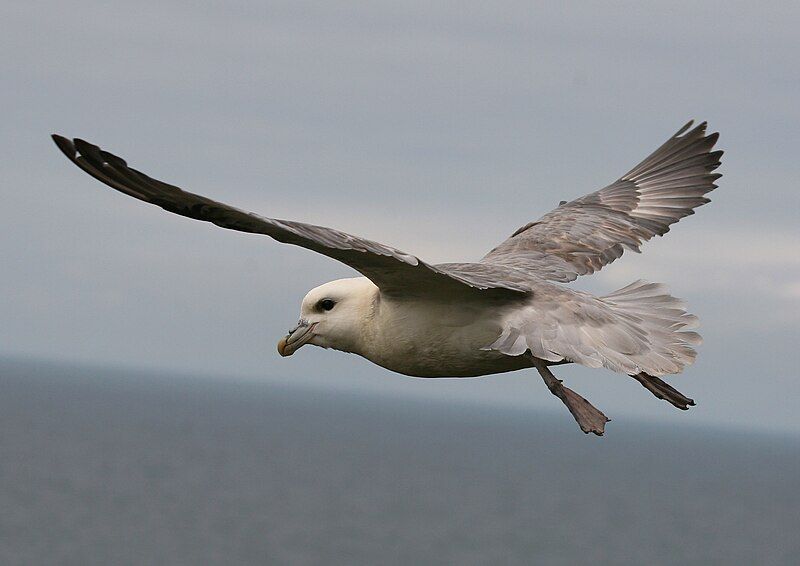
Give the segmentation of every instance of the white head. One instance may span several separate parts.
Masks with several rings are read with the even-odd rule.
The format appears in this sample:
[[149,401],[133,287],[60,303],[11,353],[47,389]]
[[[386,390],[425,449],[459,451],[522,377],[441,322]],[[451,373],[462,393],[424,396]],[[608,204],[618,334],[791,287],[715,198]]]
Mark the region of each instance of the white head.
[[283,356],[291,355],[306,343],[342,351],[358,353],[364,325],[371,315],[379,289],[366,277],[359,277],[328,282],[309,291],[302,301],[300,319],[297,326],[288,333],[278,344],[278,351]]

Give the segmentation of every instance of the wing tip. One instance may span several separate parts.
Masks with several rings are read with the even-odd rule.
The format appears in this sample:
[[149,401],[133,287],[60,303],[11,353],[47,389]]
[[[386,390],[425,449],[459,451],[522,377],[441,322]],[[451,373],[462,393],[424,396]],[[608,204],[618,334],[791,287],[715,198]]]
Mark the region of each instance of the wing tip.
[[58,148],[68,157],[72,159],[76,154],[76,150],[74,145],[72,141],[65,137],[58,134],[51,134],[51,138]]
[[101,151],[99,147],[87,141],[80,138],[73,138],[73,144],[76,149],[81,155],[85,157],[93,153]]
[[712,147],[719,137],[719,132],[713,132],[706,135],[706,131],[708,127],[708,122],[704,120],[700,122],[693,128],[692,128],[696,120],[691,119],[672,137],[676,138],[680,137],[684,134],[688,137],[697,137],[698,135],[704,137],[709,140],[712,140]]
[[[719,139],[720,135],[718,131],[712,132],[707,134],[706,132],[708,125],[708,121],[702,121],[693,129],[683,137],[703,137],[709,144],[709,150],[715,146]],[[682,133],[686,132],[690,128],[694,121],[695,120],[690,120],[678,133],[675,137],[679,137]]]
[[691,128],[695,120],[691,119],[685,124],[685,125],[676,132],[673,136],[675,138],[679,137],[686,132]]

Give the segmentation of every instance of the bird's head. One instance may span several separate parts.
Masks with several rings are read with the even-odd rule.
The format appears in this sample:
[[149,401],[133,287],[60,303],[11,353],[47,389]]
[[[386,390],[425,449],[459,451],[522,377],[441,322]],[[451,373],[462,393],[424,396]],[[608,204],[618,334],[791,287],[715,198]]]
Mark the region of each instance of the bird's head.
[[287,336],[280,340],[277,347],[281,356],[289,356],[305,344],[312,344],[321,347],[357,353],[366,321],[371,317],[379,289],[369,279],[362,277],[331,281],[309,291],[302,301],[300,317],[297,326],[288,332]]

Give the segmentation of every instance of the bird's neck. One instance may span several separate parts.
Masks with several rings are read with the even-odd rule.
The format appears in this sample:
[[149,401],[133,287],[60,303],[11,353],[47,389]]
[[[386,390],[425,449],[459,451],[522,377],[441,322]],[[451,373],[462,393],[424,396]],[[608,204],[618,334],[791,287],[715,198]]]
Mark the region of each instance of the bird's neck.
[[380,331],[380,325],[379,321],[384,300],[378,288],[374,287],[363,297],[362,302],[359,306],[360,315],[357,334],[352,352],[360,355],[369,358],[369,353],[375,348],[378,341],[378,335]]

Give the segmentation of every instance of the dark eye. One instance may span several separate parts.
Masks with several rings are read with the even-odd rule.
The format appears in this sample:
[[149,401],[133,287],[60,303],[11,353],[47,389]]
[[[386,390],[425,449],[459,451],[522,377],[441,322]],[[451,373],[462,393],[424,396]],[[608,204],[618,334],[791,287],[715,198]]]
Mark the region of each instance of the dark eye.
[[323,299],[318,302],[318,306],[321,310],[328,311],[332,310],[336,304],[334,300],[326,298],[327,299]]

